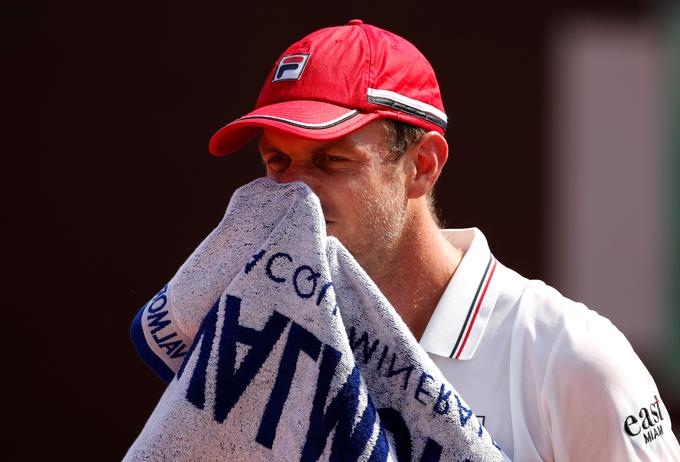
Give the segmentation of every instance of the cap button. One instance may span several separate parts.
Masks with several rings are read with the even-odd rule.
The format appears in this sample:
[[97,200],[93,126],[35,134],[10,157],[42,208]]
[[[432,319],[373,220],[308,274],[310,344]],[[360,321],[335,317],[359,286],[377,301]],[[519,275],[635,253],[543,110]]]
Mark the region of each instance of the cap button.
[[353,19],[348,22],[348,25],[360,25],[364,24],[363,20],[359,19]]

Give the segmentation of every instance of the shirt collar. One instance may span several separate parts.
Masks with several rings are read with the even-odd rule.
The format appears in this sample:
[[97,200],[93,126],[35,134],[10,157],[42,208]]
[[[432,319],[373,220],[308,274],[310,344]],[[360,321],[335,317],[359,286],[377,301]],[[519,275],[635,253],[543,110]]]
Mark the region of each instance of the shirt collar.
[[466,360],[472,358],[481,340],[497,299],[499,284],[493,281],[497,263],[490,251],[486,239],[480,230],[476,228],[441,230],[444,237],[454,246],[464,251],[464,255],[436,307],[419,343],[427,352],[460,360]]

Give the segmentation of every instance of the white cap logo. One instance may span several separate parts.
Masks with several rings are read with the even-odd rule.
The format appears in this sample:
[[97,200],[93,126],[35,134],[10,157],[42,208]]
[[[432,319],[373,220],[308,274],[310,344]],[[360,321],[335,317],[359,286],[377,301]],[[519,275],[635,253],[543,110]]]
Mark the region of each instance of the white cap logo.
[[276,69],[276,71],[272,82],[299,80],[306,66],[310,54],[306,53],[299,54],[296,54],[283,56]]

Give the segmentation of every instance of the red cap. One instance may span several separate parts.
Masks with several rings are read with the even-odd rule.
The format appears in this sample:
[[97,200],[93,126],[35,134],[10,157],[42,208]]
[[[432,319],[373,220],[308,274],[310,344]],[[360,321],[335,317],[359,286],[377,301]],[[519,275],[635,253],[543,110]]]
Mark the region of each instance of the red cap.
[[253,111],[220,129],[210,140],[209,149],[212,154],[219,156],[232,153],[254,138],[262,127],[273,127],[308,139],[327,140],[341,137],[380,117],[395,119],[444,134],[447,123],[439,88],[433,69],[425,57],[408,41],[392,33],[356,20],[349,21],[349,25],[327,28],[316,31],[289,47],[276,62],[261,91]]

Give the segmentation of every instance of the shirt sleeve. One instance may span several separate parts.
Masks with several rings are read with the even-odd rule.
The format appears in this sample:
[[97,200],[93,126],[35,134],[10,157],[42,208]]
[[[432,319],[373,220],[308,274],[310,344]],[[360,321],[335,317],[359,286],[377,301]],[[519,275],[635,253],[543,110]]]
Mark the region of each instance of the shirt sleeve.
[[653,379],[624,336],[605,318],[591,311],[586,317],[565,325],[554,344],[548,362],[541,396],[554,452],[554,460],[558,462],[587,460],[608,461],[680,461],[680,448],[672,430],[670,417]]

